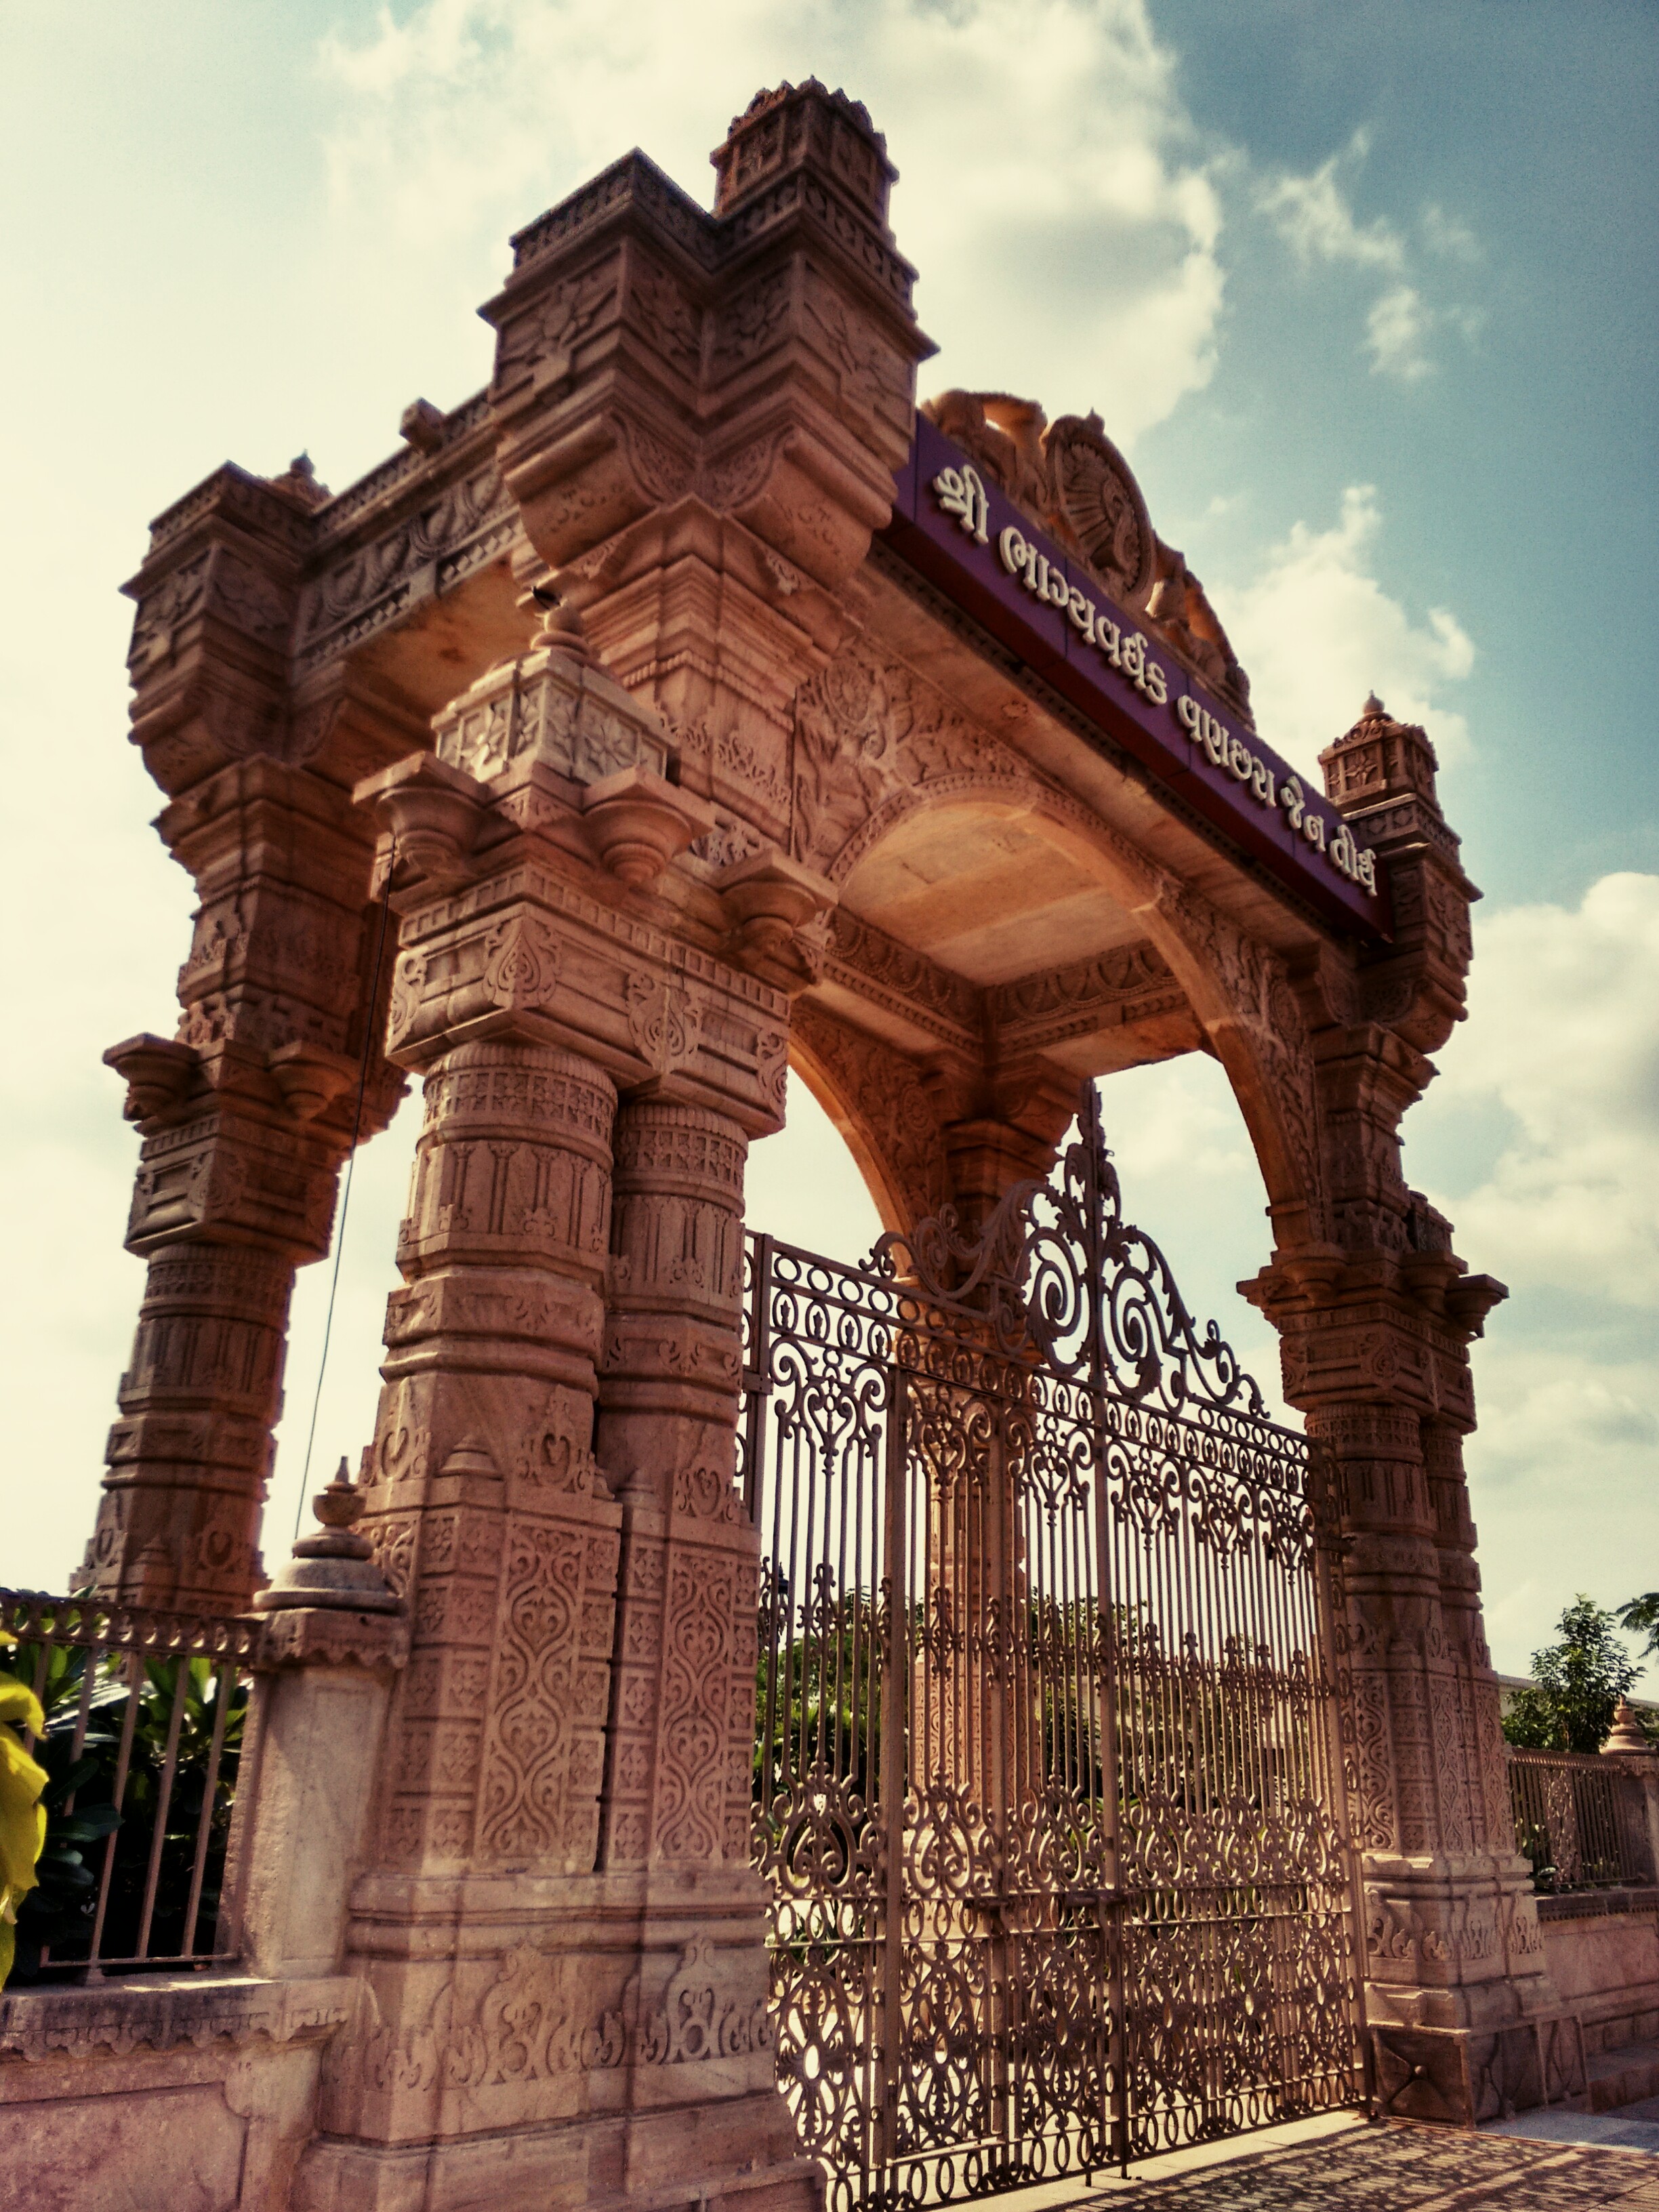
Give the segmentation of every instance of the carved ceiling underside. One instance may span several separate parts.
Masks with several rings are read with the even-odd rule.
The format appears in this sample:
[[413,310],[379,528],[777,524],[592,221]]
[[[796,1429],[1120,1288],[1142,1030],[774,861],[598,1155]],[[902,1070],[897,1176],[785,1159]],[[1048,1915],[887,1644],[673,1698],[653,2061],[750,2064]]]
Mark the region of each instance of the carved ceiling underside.
[[954,1051],[977,1061],[992,1039],[1001,1058],[1049,1055],[1066,1066],[1082,1058],[1102,1071],[1200,1047],[1201,1033],[1179,984],[1154,945],[1143,939],[982,989],[842,907],[833,914],[817,996],[831,1010],[858,1010],[856,1018],[915,1052]]

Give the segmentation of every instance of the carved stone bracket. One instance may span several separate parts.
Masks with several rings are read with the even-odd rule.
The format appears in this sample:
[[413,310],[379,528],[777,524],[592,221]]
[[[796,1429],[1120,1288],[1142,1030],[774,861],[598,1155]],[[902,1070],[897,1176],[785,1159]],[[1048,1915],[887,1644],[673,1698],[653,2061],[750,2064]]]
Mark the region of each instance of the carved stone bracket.
[[599,863],[629,888],[637,890],[652,884],[671,861],[714,826],[713,809],[690,793],[680,790],[637,763],[586,787],[581,797],[584,827]]

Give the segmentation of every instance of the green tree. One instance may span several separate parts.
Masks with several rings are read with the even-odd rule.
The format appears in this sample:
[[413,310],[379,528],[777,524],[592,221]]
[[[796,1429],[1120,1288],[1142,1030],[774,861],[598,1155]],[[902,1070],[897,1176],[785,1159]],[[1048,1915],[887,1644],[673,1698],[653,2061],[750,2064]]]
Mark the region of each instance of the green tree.
[[1659,1658],[1659,1591],[1652,1591],[1635,1597],[1616,1609],[1617,1618],[1626,1632],[1645,1638],[1642,1658]]
[[1518,1693],[1503,1725],[1507,1741],[1521,1748],[1592,1753],[1598,1752],[1612,1725],[1615,1708],[1641,1671],[1618,1638],[1616,1615],[1581,1592],[1559,1619],[1559,1641],[1533,1653],[1534,1688]]

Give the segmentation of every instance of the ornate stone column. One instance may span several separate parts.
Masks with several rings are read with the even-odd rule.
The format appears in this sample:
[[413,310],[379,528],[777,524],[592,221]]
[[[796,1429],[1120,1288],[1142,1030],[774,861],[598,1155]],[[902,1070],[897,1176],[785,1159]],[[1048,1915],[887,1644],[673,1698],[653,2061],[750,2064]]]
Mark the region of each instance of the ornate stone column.
[[595,666],[578,625],[562,611],[528,653],[484,678],[438,721],[438,746],[363,787],[398,843],[393,898],[404,915],[390,1027],[392,1057],[425,1072],[427,1115],[388,1320],[385,1390],[364,1476],[377,1554],[411,1611],[411,1657],[390,1719],[371,1870],[356,1888],[348,1958],[374,1991],[374,2033],[338,2047],[300,2201],[334,2208],[473,2200],[511,2183],[514,2202],[630,2205],[685,2198],[805,2205],[816,2191],[771,2077],[761,1887],[747,1860],[757,1540],[732,1487],[745,1144],[781,1120],[787,1000],[715,955],[731,925],[719,899],[666,864],[708,823],[708,809],[668,780],[673,753],[659,720]]
[[414,1591],[414,1662],[396,1711],[381,1841],[388,1862],[414,1867],[512,1860],[546,1869],[586,1870],[593,1862],[618,1518],[590,1450],[609,1215],[613,1083],[590,1061],[505,1030],[445,1051],[426,1075],[426,1116],[398,1260],[407,1282],[389,1301],[385,1390],[367,1478],[378,1551],[397,1583]]
[[1313,1036],[1327,1237],[1285,1243],[1247,1291],[1280,1329],[1285,1395],[1333,1456],[1342,1558],[1336,1638],[1344,1696],[1352,1822],[1363,1856],[1366,2002],[1384,2106],[1402,2115],[1467,2122],[1540,2097],[1540,2066],[1560,2088],[1550,2024],[1557,2012],[1525,1861],[1516,1852],[1494,1677],[1482,1629],[1461,1438],[1475,1425],[1468,1349],[1504,1286],[1468,1272],[1451,1249],[1449,1224],[1405,1184],[1399,1123],[1434,1073],[1426,1057],[1461,1016],[1473,897],[1434,796],[1432,750],[1422,732],[1392,722],[1373,699],[1354,729],[1323,756],[1330,795],[1383,864],[1393,905],[1394,945],[1359,974],[1346,1013]]
[[371,893],[374,832],[349,802],[354,781],[412,742],[392,703],[355,690],[341,669],[301,697],[292,689],[289,647],[325,491],[304,461],[270,482],[227,465],[155,522],[148,557],[127,590],[138,604],[131,651],[133,738],[167,799],[155,827],[198,891],[191,943],[178,980],[180,1018],[175,1037],[133,1036],[105,1055],[127,1083],[127,1113],[143,1140],[126,1244],[150,1264],[131,1361],[121,1382],[105,1492],[83,1571],[100,1589],[143,1604],[234,1610],[246,1606],[259,1579],[258,1521],[282,1398],[283,1341],[294,1270],[328,1250],[337,1170],[351,1143],[366,1042],[368,1065],[361,1135],[385,1127],[403,1087],[378,1050],[389,975],[373,990],[380,917]]
[[618,1121],[615,1253],[596,1449],[617,1487],[623,1516],[617,1666],[612,1692],[602,1863],[608,1867],[748,1868],[759,1543],[734,1484],[743,1273],[743,1174],[748,1139],[739,1124],[718,1113],[646,1096],[625,1103]]
[[[379,915],[368,899],[373,840],[339,792],[307,772],[258,758],[224,769],[162,812],[161,831],[202,889],[191,955],[180,972],[179,1036],[130,1038],[106,1056],[128,1083],[127,1112],[144,1138],[126,1243],[149,1264],[131,1360],[121,1380],[104,1496],[84,1570],[97,1587],[135,1602],[224,1611],[246,1607],[258,1581],[258,1531],[282,1395],[287,1313],[295,1269],[328,1251],[338,1170],[351,1144],[365,1035],[384,1014],[391,951],[370,1007]],[[383,1127],[402,1086],[372,1048],[362,1133]]]

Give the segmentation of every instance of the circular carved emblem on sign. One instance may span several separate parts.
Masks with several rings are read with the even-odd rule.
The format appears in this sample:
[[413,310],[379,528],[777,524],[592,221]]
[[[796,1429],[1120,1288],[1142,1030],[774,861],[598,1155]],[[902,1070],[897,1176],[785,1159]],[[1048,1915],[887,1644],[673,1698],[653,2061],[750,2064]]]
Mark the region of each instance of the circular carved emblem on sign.
[[1142,608],[1154,580],[1156,542],[1143,495],[1122,455],[1105,435],[1097,416],[1060,417],[1048,428],[1044,441],[1058,504],[1085,552],[1114,597],[1128,606]]

